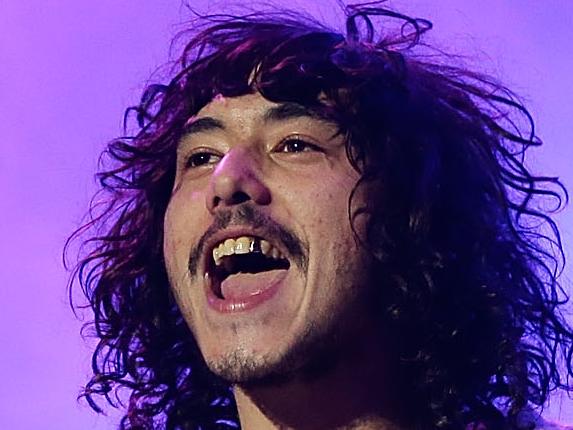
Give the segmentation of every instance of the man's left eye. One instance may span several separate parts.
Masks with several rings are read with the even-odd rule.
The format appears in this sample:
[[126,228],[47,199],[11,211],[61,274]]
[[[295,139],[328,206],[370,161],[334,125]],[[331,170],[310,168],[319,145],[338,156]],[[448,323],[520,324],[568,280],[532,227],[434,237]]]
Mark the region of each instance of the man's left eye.
[[279,143],[275,149],[276,152],[291,153],[306,152],[311,151],[315,151],[319,149],[317,146],[297,137],[292,137],[284,140]]

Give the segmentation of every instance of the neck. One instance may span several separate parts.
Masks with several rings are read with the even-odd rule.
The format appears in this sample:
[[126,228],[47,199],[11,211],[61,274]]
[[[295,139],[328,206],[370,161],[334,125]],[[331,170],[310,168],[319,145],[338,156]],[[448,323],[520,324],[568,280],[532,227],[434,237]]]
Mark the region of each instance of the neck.
[[[242,430],[271,430],[275,429],[314,430],[403,429],[400,425],[402,413],[399,408],[398,386],[380,370],[388,367],[382,364],[388,361],[382,349],[383,343],[379,339],[362,332],[360,336],[354,336],[362,340],[351,345],[324,354],[316,360],[314,366],[307,365],[293,376],[249,384],[235,385],[234,390]],[[344,355],[340,355],[341,350],[347,351]]]

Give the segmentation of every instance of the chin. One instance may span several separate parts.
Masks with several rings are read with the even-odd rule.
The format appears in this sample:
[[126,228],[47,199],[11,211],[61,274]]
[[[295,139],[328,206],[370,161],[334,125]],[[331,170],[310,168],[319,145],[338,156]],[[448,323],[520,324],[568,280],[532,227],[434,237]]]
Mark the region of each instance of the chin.
[[286,336],[275,336],[274,341],[252,340],[248,346],[236,346],[233,350],[221,351],[206,361],[212,372],[230,383],[241,384],[260,384],[284,382],[295,378],[313,378],[326,371],[336,363],[337,352],[340,347],[340,340],[337,335],[338,330],[326,319],[320,322],[309,322],[304,329]]

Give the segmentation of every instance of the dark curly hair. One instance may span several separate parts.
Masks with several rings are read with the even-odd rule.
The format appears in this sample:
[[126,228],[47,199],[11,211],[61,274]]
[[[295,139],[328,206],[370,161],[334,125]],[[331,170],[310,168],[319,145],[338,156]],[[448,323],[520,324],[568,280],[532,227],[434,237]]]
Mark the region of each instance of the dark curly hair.
[[[99,340],[92,359],[93,376],[82,393],[94,410],[102,412],[95,398],[102,395],[115,407],[122,387],[131,393],[120,429],[220,429],[240,426],[231,387],[209,371],[170,291],[163,256],[163,220],[174,180],[176,148],[186,121],[219,94],[230,97],[259,92],[271,102],[295,101],[333,119],[346,139],[347,156],[361,177],[349,200],[349,220],[353,226],[358,216],[368,215],[367,235],[359,239],[377,263],[371,279],[382,321],[396,334],[403,383],[416,416],[416,428],[459,429],[480,419],[491,429],[519,428],[517,415],[524,407],[544,406],[551,391],[559,388],[571,391],[573,332],[562,316],[567,297],[557,280],[565,261],[558,229],[550,215],[567,203],[567,191],[557,178],[534,175],[524,164],[526,149],[542,144],[535,134],[532,117],[513,93],[490,78],[450,64],[453,59],[420,43],[420,37],[432,27],[430,21],[412,18],[381,7],[379,1],[347,7],[345,36],[304,15],[288,11],[199,17],[181,37],[189,37],[170,83],[148,85],[139,105],[126,111],[126,123],[135,116],[138,131],[111,141],[104,153],[98,178],[102,187],[92,202],[89,221],[71,236],[83,244],[69,287],[79,283],[95,316],[90,325]],[[367,185],[371,191],[365,206],[355,208],[351,201],[359,188]]]

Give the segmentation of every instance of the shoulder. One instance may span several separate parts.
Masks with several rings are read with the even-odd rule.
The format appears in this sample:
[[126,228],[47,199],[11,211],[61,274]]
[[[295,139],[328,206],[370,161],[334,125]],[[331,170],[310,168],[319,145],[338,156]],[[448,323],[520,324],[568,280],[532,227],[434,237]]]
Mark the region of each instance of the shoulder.
[[545,419],[537,413],[530,409],[522,412],[522,417],[524,420],[526,422],[534,424],[534,426],[535,430],[573,430],[573,426],[561,424],[549,421]]
[[535,410],[530,407],[525,407],[517,416],[517,424],[519,428],[541,430],[573,430],[573,425],[567,425],[554,422],[547,420],[543,417],[542,417],[540,412]]
[[573,426],[565,425],[551,422],[541,419],[536,424],[535,430],[573,430]]

